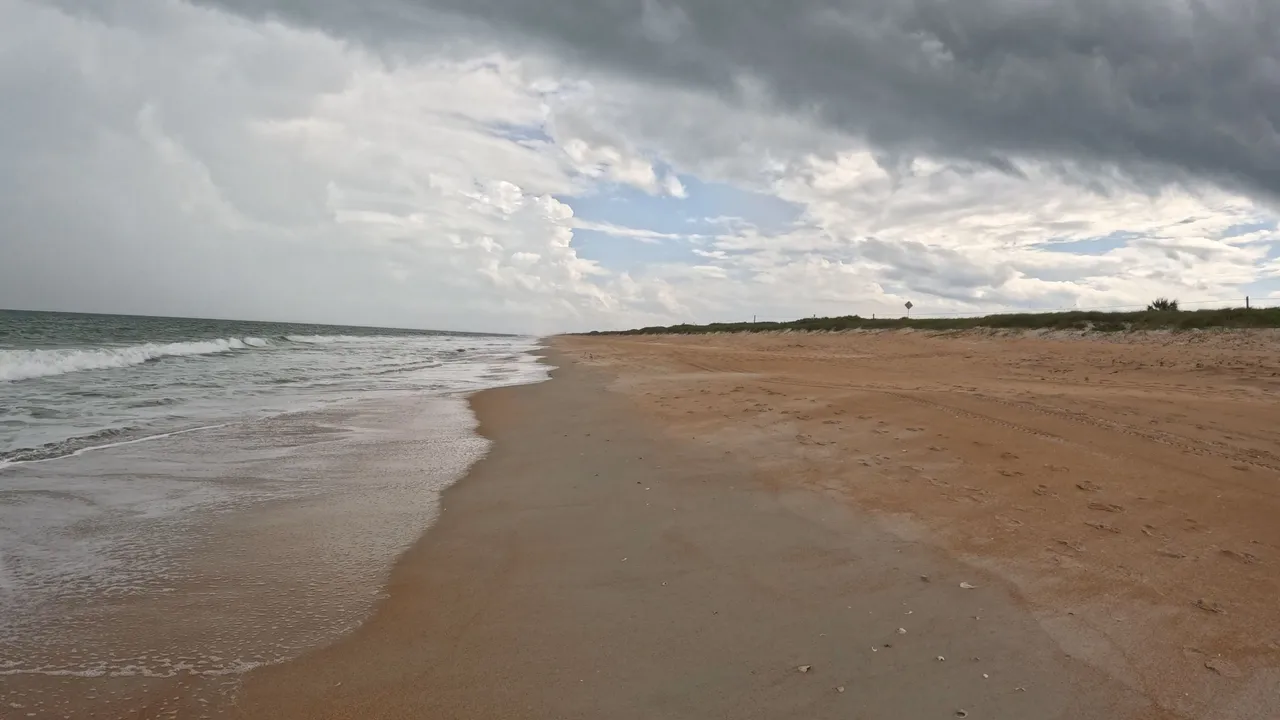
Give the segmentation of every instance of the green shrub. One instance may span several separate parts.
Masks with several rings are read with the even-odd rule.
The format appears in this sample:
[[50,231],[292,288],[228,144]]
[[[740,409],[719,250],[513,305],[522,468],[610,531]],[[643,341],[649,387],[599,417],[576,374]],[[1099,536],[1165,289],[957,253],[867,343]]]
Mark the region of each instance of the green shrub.
[[[1177,301],[1161,298],[1151,304],[1147,310],[1128,312],[1076,311],[1048,313],[1017,313],[997,314],[980,317],[920,318],[865,318],[857,316],[806,318],[788,322],[748,322],[699,325],[687,324],[591,334],[641,335],[646,334],[701,334],[721,332],[816,331],[897,329],[914,329],[938,331],[982,328],[1016,330],[1061,330],[1111,332],[1141,330],[1170,330],[1177,331],[1222,328],[1280,328],[1280,308],[1252,309],[1238,308],[1186,311],[1178,311]],[[1163,301],[1163,309],[1157,307]]]

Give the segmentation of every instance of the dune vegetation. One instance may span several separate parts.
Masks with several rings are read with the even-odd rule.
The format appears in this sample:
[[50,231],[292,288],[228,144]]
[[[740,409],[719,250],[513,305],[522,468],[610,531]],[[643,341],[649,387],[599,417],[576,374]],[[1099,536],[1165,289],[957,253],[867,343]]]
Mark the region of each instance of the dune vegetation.
[[1187,311],[1177,309],[1177,301],[1160,298],[1144,310],[1127,312],[1079,311],[1036,313],[1005,313],[974,317],[910,318],[865,318],[857,315],[809,318],[780,322],[772,321],[655,326],[622,331],[594,332],[589,334],[687,334],[792,331],[822,331],[912,329],[937,331],[979,329],[1044,330],[1114,332],[1161,330],[1182,331],[1216,329],[1280,328],[1280,308],[1228,308]]

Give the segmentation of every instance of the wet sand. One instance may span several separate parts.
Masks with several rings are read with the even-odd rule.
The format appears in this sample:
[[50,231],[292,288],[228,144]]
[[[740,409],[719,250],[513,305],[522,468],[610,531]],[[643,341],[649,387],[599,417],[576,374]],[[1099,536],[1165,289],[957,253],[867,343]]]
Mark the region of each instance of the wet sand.
[[[931,512],[944,501],[908,512],[856,487],[924,487],[887,476],[888,469],[936,452],[929,470],[950,494],[998,498],[1003,481],[962,478],[958,458],[978,457],[960,427],[973,423],[993,453],[1024,453],[1028,468],[1094,456],[1027,446],[1041,440],[1007,428],[1019,441],[1004,449],[1004,429],[905,399],[895,412],[877,395],[849,388],[773,382],[781,366],[809,353],[790,348],[750,350],[738,338],[673,342],[570,338],[558,340],[550,361],[560,366],[549,383],[481,392],[471,402],[493,447],[466,478],[445,492],[441,517],[398,562],[372,619],[338,643],[248,675],[233,715],[244,718],[904,718],[1167,718],[1145,682],[1096,661],[1110,646],[1080,616],[1047,614],[1021,580],[1001,563],[1012,543],[983,524]],[[1033,520],[1002,505],[957,499],[975,517],[1020,519],[1026,553],[1043,554]],[[846,379],[846,365],[817,369],[818,377]],[[1048,481],[1023,469],[1031,486]],[[1030,507],[1040,494],[1016,500]]]

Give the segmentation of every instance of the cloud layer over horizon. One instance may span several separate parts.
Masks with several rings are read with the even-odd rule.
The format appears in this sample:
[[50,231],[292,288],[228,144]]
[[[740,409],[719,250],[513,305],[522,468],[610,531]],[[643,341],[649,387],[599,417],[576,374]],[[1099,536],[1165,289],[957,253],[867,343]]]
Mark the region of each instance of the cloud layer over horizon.
[[317,0],[311,3],[183,0],[0,0],[0,157],[0,307],[239,317],[540,333],[673,322],[897,312],[908,298],[924,314],[1140,304],[1158,295],[1224,303],[1280,295],[1280,131],[1280,6],[1263,2],[930,0],[815,0],[762,4],[714,0]]

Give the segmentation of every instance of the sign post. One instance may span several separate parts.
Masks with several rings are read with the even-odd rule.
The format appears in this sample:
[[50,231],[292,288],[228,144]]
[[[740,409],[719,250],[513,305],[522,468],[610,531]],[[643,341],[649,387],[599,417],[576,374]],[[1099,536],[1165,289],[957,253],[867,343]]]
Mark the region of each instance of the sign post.
[[913,307],[913,303],[909,301],[905,302],[905,307],[907,311],[907,316],[909,319],[910,315],[910,311]]

